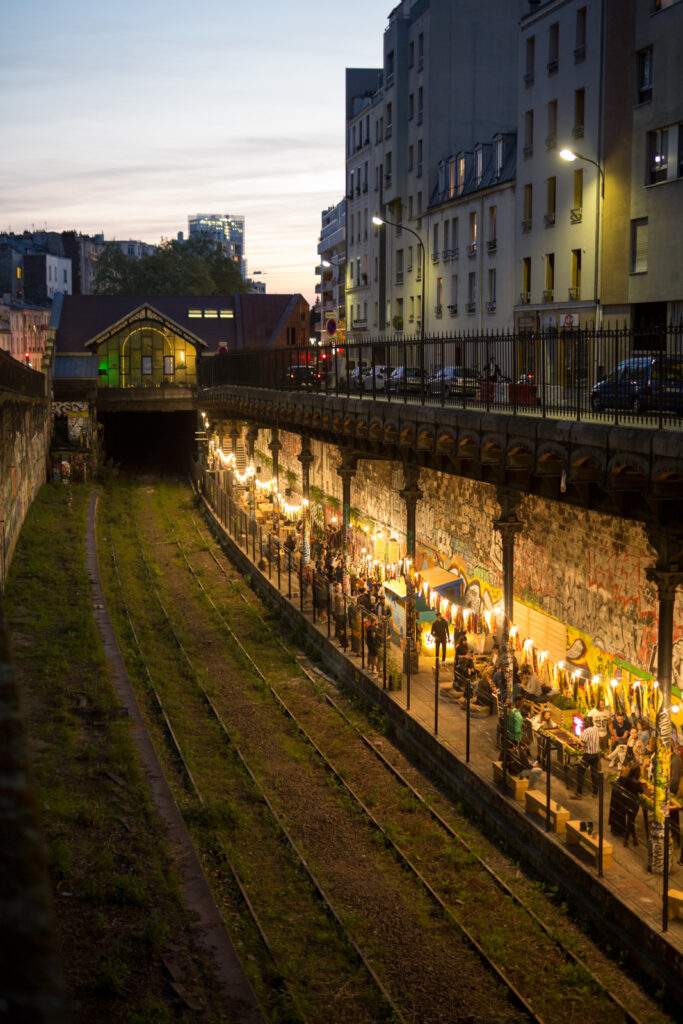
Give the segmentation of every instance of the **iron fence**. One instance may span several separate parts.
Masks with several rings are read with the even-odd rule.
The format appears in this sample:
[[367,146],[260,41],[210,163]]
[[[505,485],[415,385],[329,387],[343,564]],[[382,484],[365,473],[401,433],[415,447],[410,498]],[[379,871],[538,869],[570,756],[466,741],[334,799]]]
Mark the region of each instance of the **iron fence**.
[[536,416],[680,428],[683,409],[683,324],[646,332],[592,327],[526,332],[430,336],[422,340],[401,334],[380,338],[366,338],[344,343],[224,352],[203,363],[202,384],[206,387],[228,384],[329,394],[390,402],[417,403]]
[[44,398],[46,394],[46,380],[45,375],[20,362],[3,350],[0,350],[0,391],[5,390],[25,397],[36,398]]

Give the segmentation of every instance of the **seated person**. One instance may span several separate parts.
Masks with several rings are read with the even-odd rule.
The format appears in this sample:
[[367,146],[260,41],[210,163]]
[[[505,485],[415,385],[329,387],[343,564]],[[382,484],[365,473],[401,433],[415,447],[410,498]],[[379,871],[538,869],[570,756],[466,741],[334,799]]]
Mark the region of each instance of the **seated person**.
[[640,764],[645,756],[645,747],[638,737],[638,729],[632,728],[626,743],[615,746],[607,758],[610,768],[620,768],[636,763]]
[[520,670],[520,693],[532,700],[537,700],[543,695],[542,687],[539,679],[533,672],[530,665],[524,664]]
[[498,695],[498,691],[491,678],[487,676],[481,676],[476,686],[474,699],[476,704],[493,709],[493,697]]
[[518,777],[528,779],[529,785],[529,789],[536,789],[544,773],[539,761],[533,759],[527,744],[522,742],[515,746],[510,748],[508,755],[508,769],[510,773]]
[[640,717],[637,724],[638,738],[646,749],[650,741],[651,731],[649,724],[646,719]]
[[610,722],[610,749],[613,750],[618,745],[627,743],[630,734],[631,724],[627,716],[622,711],[617,711]]
[[540,710],[531,720],[531,725],[534,732],[536,732],[544,728],[552,728],[554,724],[551,715],[550,708],[546,707]]

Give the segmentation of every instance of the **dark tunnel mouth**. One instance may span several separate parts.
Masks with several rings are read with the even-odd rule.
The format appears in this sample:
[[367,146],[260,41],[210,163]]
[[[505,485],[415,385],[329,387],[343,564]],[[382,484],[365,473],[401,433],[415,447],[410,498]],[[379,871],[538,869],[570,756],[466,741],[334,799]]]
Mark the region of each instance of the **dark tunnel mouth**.
[[190,471],[194,450],[194,435],[196,428],[196,413],[191,411],[157,412],[123,411],[102,411],[98,416],[101,432],[102,459],[126,471],[185,475]]

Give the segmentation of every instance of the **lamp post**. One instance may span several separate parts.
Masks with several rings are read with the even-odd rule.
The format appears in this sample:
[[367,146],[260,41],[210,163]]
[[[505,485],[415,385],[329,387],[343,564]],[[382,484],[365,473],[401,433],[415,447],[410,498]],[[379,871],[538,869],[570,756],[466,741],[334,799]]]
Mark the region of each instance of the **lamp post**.
[[[341,254],[336,256],[332,255],[329,259],[321,259],[321,268],[325,269],[336,268],[338,272],[346,263],[346,256]],[[324,317],[324,303],[323,299],[324,285],[321,274],[321,293],[320,297],[321,301],[320,313],[321,315],[320,336],[320,340],[322,344]],[[339,320],[338,311],[339,313],[339,272],[336,280],[337,302],[337,313],[335,320]]]
[[598,161],[576,152],[570,148],[566,147],[559,151],[559,157],[563,160],[570,163],[579,160],[590,163],[598,169],[600,188],[596,205],[595,258],[595,283],[594,290],[596,305],[596,321],[600,310],[599,285],[600,239],[600,227],[601,207],[604,202],[605,173],[603,168]]
[[420,248],[422,277],[421,302],[420,341],[424,343],[425,329],[425,303],[426,273],[425,250],[422,240],[418,233],[405,225],[396,223],[378,215],[373,215],[372,220],[373,225],[379,227],[386,224],[406,231],[416,238]]

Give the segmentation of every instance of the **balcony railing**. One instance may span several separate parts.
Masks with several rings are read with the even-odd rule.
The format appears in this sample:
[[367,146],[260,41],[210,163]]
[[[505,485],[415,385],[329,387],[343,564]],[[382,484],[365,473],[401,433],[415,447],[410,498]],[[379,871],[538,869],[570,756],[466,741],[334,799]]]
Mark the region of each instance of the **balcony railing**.
[[519,304],[524,305],[529,304],[531,296],[529,291],[521,291],[519,297]]
[[572,136],[575,138],[580,138],[584,137],[584,124],[576,124],[572,129]]
[[493,299],[486,302],[486,309],[488,313],[494,313],[496,309],[496,301],[497,300]]
[[583,214],[582,207],[575,207],[570,210],[570,224],[576,224],[581,223],[583,218]]
[[497,249],[497,238],[493,238],[488,240],[487,245],[488,252],[491,253],[495,252]]
[[543,303],[552,303],[554,300],[554,289],[544,289],[543,294]]
[[467,254],[470,258],[476,256],[477,252],[477,241],[473,241],[467,244]]
[[401,271],[396,271],[395,277],[395,281],[396,285],[402,285],[404,281],[404,273],[401,269]]
[[468,301],[466,304],[466,312],[468,315],[472,315],[476,313],[476,302],[472,301]]
[[457,315],[458,311],[458,307],[457,304],[453,303],[454,304],[449,304],[448,307],[449,313],[452,317]]
[[546,137],[545,142],[545,146],[546,150],[551,150],[556,148],[556,133],[551,133]]
[[437,318],[442,318],[443,312],[443,306],[441,305],[436,305],[434,310],[436,319]]
[[556,58],[547,62],[547,72],[549,76],[551,76],[557,73],[559,69],[559,62]]
[[568,296],[570,301],[579,301],[581,298],[581,290],[580,286],[571,286],[568,291]]
[[524,233],[530,233],[532,226],[532,218],[528,217],[523,219],[521,223],[522,231]]
[[440,254],[438,251],[434,251],[433,253],[432,251],[431,257],[432,263],[436,264],[439,262],[440,258]]
[[524,76],[524,83],[527,88],[534,84],[535,78],[534,71],[528,71]]

